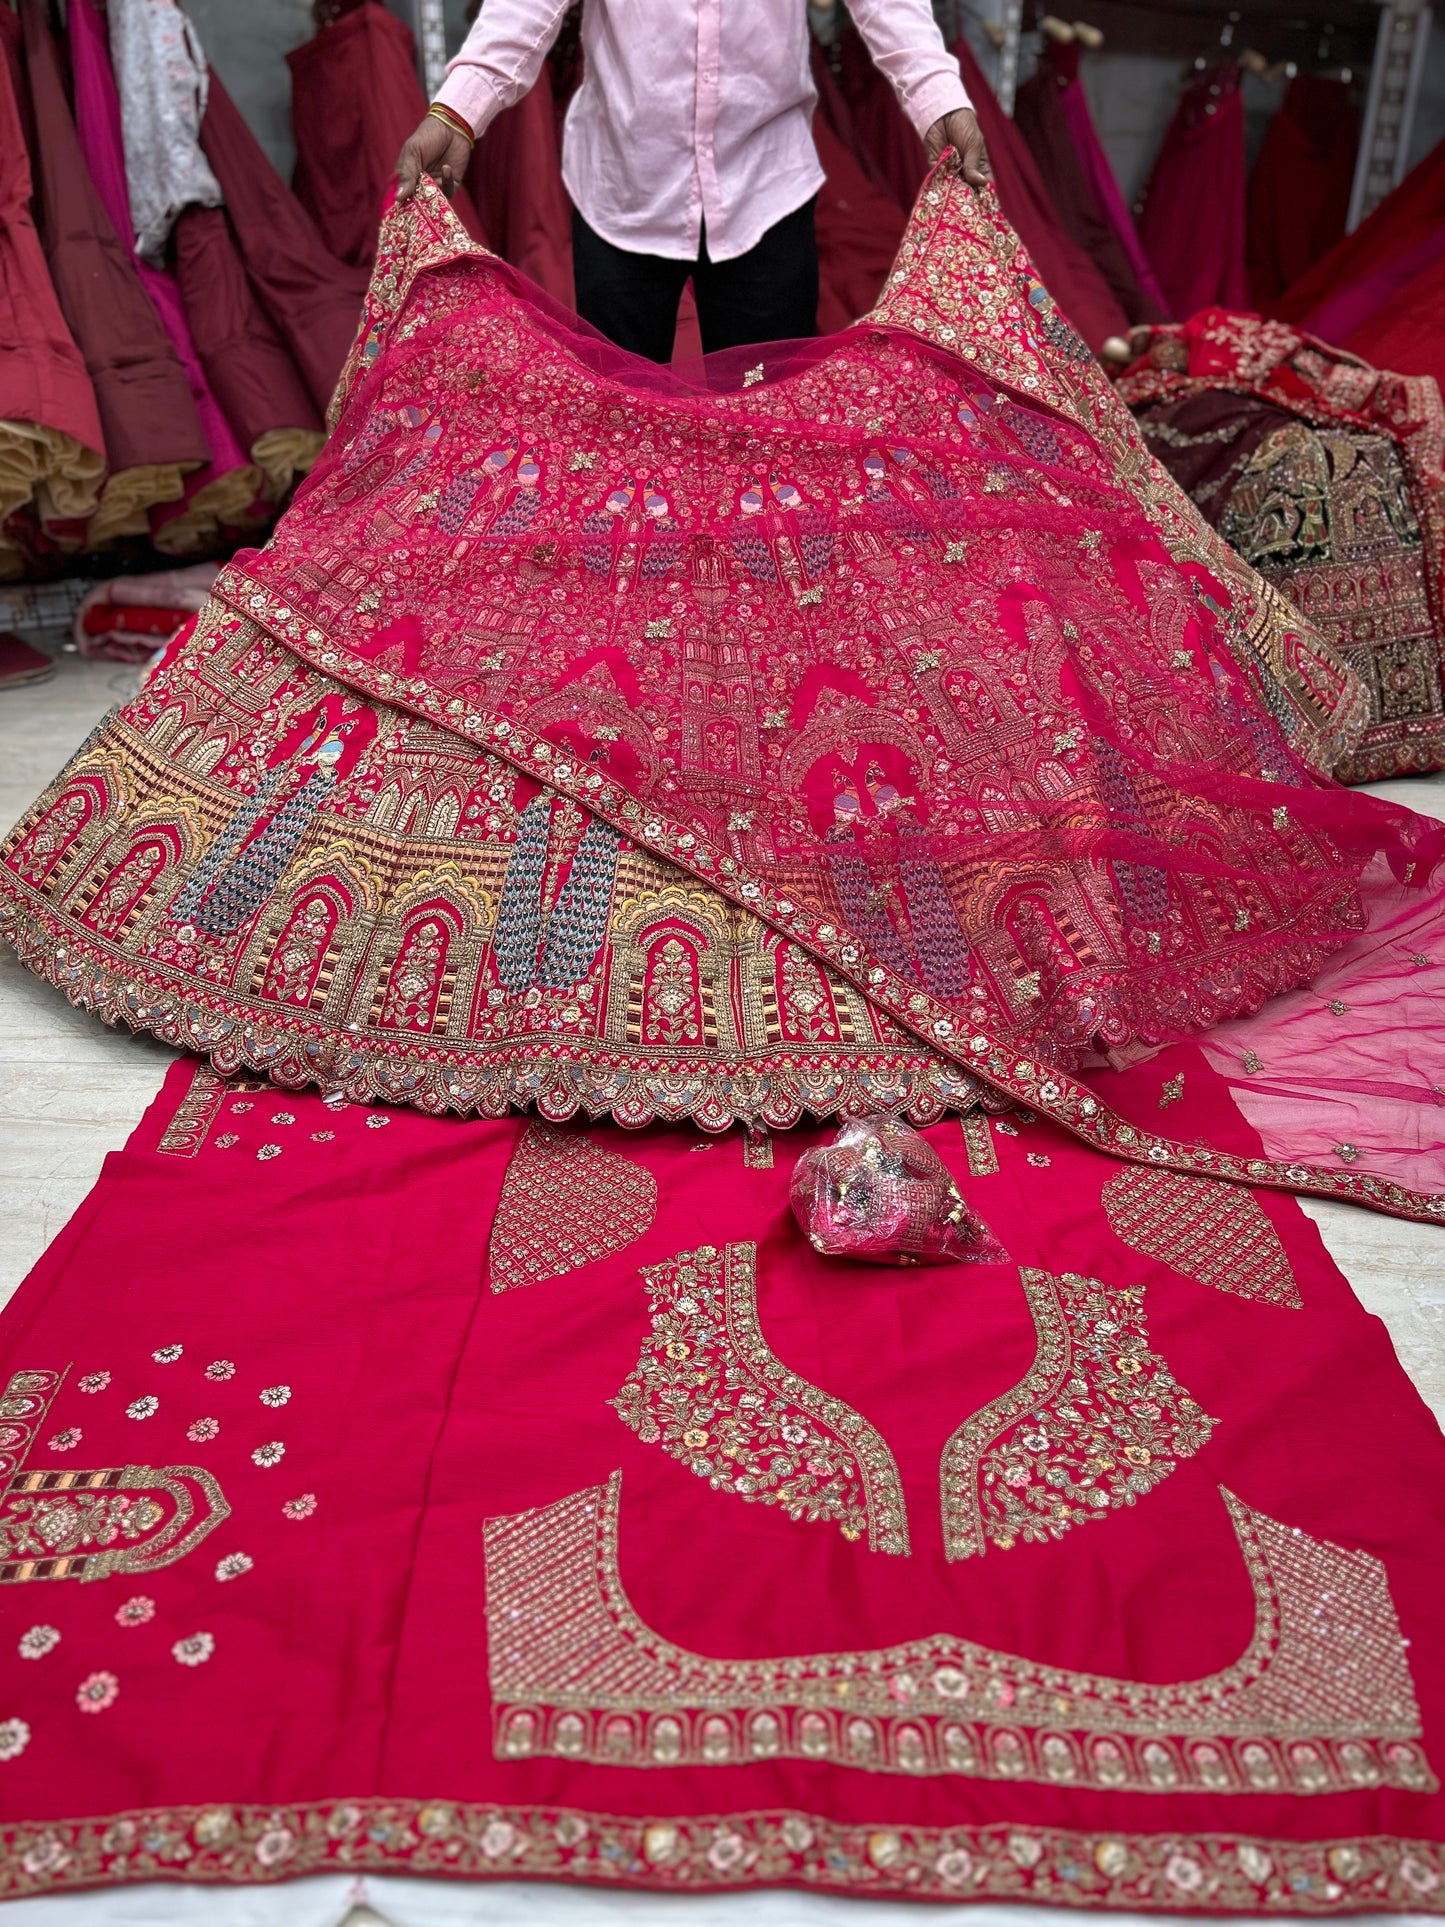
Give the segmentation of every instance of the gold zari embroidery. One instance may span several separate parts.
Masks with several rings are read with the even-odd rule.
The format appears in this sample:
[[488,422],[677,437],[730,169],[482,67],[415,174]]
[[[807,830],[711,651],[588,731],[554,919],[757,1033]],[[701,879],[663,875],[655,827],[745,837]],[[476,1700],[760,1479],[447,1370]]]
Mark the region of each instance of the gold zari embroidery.
[[495,1293],[554,1277],[624,1248],[648,1231],[656,1215],[656,1180],[646,1166],[608,1151],[580,1133],[534,1124],[525,1129],[506,1172],[490,1243],[490,1287]]
[[1303,1302],[1283,1245],[1264,1210],[1248,1190],[1211,1179],[1143,1168],[1123,1170],[1106,1184],[1101,1197],[1112,1228],[1124,1243],[1207,1285],[1248,1299],[1299,1309]]

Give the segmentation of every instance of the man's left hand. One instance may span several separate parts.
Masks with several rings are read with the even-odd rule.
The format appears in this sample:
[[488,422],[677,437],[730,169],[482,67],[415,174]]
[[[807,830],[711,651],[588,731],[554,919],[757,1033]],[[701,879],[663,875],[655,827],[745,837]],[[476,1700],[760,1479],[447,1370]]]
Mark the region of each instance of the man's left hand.
[[951,145],[959,155],[963,177],[968,184],[976,188],[984,187],[992,176],[984,138],[977,117],[972,109],[959,109],[941,118],[930,127],[925,137],[925,147],[930,164],[935,163],[945,148]]

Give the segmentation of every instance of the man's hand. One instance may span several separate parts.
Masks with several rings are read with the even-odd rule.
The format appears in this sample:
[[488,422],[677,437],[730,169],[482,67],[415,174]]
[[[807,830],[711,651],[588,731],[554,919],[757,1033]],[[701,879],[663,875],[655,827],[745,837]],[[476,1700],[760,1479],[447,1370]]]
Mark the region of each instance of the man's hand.
[[403,145],[398,162],[399,185],[397,203],[405,203],[416,191],[424,173],[437,181],[448,198],[452,197],[466,171],[472,150],[464,136],[433,115],[427,115]]
[[975,188],[984,187],[992,175],[983,135],[973,109],[959,109],[941,118],[930,127],[925,137],[925,147],[930,164],[936,162],[946,146],[951,146],[958,152],[965,181]]

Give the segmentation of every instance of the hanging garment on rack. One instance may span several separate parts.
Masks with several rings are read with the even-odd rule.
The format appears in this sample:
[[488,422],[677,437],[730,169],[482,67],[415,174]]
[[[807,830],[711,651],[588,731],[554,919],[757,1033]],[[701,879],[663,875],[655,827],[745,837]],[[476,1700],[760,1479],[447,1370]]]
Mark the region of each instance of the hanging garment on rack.
[[366,285],[366,273],[331,255],[312,217],[280,177],[213,70],[200,135],[202,147],[223,188],[227,213],[252,287],[304,379],[314,405],[324,413],[355,334]]
[[552,296],[570,308],[575,305],[571,239],[571,204],[562,180],[559,133],[552,81],[551,61],[543,63],[541,75],[521,101],[497,115],[478,141],[469,174],[470,187],[490,246]]
[[[222,526],[252,526],[257,519],[252,512],[262,482],[259,472],[246,457],[207,382],[186,321],[175,277],[137,257],[138,274],[184,369],[211,458],[207,466],[186,477],[184,501],[151,512],[153,540],[163,552],[177,555],[203,552],[217,541]],[[92,0],[70,0],[69,25],[78,135],[91,176],[123,245],[134,250],[135,232],[128,200],[120,106],[105,39],[105,30]]]
[[1133,215],[1125,201],[1111,163],[1096,130],[1082,83],[1062,90],[1059,103],[1086,176],[1098,202],[1114,230],[1145,296],[1155,303],[1161,315],[1167,313],[1167,303],[1140,240]]
[[1249,315],[1209,309],[1181,327],[1156,329],[1147,353],[1122,377],[1117,390],[1133,410],[1155,455],[1218,532],[1328,638],[1357,672],[1369,695],[1370,713],[1361,737],[1334,766],[1337,779],[1356,784],[1445,766],[1445,625],[1445,424],[1432,383],[1368,369],[1302,332]]
[[193,28],[174,0],[109,0],[107,14],[110,50],[120,102],[128,196],[140,254],[157,266],[164,265],[165,245],[179,215],[189,206],[219,207],[222,191],[200,148],[197,137],[206,102],[207,65]]
[[1405,250],[1323,300],[1301,323],[1324,339],[1343,345],[1359,332],[1366,331],[1377,315],[1445,256],[1445,219],[1441,224]]
[[819,266],[818,332],[827,335],[858,319],[873,306],[891,269],[908,216],[893,198],[859,146],[850,110],[821,48],[814,44],[811,58],[813,82],[819,96],[812,134],[826,178],[817,198],[815,218]]
[[1096,355],[1109,338],[1128,337],[1129,319],[1117,297],[1092,260],[1068,233],[1018,128],[1002,110],[966,40],[960,35],[951,48],[959,60],[966,89],[985,135],[1000,202],[1010,223],[1016,228],[1050,296]]
[[891,83],[875,64],[859,30],[850,24],[840,35],[835,47],[837,84],[849,110],[859,150],[867,153],[883,185],[903,211],[912,206],[928,167],[923,143],[901,108]]
[[1270,122],[1249,183],[1246,251],[1251,305],[1263,309],[1286,291],[1344,236],[1359,139],[1360,119],[1345,81],[1301,73],[1292,80],[1281,105]]
[[[298,154],[292,187],[319,227],[330,250],[348,263],[368,268],[374,258],[377,228],[401,147],[426,112],[427,102],[417,77],[412,36],[408,28],[377,0],[364,0],[286,56],[292,74],[292,120]],[[470,192],[459,187],[454,204],[465,227],[479,240],[483,234]]]
[[[1151,288],[1144,287],[1121,233],[1102,205],[1076,141],[1074,127],[1081,117],[1092,135],[1092,125],[1079,76],[1079,46],[1049,42],[1035,74],[1017,91],[1013,118],[1038,168],[1058,215],[1072,238],[1083,248],[1110,286],[1131,324],[1150,323],[1165,319],[1165,308],[1146,269]],[[1063,104],[1070,96],[1076,101],[1072,118]],[[1114,196],[1127,221],[1127,214],[1115,185]],[[1143,258],[1136,239],[1133,248]]]
[[321,417],[300,374],[251,287],[227,213],[223,208],[192,207],[183,212],[174,228],[174,271],[186,318],[205,376],[218,402],[262,476],[265,499],[278,503],[310,468],[324,441]]
[[76,520],[94,511],[104,468],[102,431],[94,392],[82,355],[67,327],[31,215],[32,180],[21,112],[12,77],[17,67],[14,45],[18,24],[7,6],[3,37],[8,50],[0,62],[0,578],[18,573],[21,554],[4,531],[5,518],[36,496],[55,519]]
[[1195,74],[1187,81],[1152,171],[1139,224],[1139,234],[1172,312],[1184,318],[1209,305],[1241,310],[1248,306],[1245,266],[1246,166],[1245,130],[1239,67],[1231,61]]
[[28,80],[35,109],[37,202],[51,274],[65,318],[85,360],[95,392],[109,473],[85,534],[87,547],[102,545],[121,535],[146,535],[150,507],[181,498],[184,475],[209,461],[209,451],[181,364],[87,169],[65,92],[59,53],[42,0],[20,0]]
[[[1354,290],[1414,249],[1430,241],[1445,224],[1445,142],[1441,141],[1366,218],[1270,305],[1268,312],[1280,319],[1302,324],[1332,340],[1337,334],[1321,326],[1328,304]],[[1387,299],[1403,282],[1391,282],[1379,299]],[[1358,325],[1365,315],[1354,311],[1346,327]]]

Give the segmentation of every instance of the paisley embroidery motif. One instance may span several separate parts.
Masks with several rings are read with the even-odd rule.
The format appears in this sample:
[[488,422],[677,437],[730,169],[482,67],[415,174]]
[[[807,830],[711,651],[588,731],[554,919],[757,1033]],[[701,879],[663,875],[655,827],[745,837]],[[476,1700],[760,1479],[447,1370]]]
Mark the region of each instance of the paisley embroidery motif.
[[1205,1444],[1215,1423],[1175,1381],[1165,1361],[1149,1348],[1141,1286],[1115,1288],[1070,1272],[1057,1279],[1045,1271],[1024,1269],[1019,1272],[1038,1336],[1035,1363],[1022,1381],[960,1425],[943,1448],[940,1473],[945,1548],[950,1561],[984,1553],[990,1541],[1001,1550],[1060,1538],[1072,1527],[1136,1502]]
[[1207,1178],[1134,1167],[1120,1172],[1103,1187],[1102,1201],[1112,1229],[1125,1244],[1204,1284],[1254,1301],[1300,1309],[1303,1303],[1288,1257],[1273,1225],[1252,1193],[1241,1187]]
[[881,1435],[853,1408],[790,1371],[772,1352],[761,1331],[758,1316],[754,1244],[736,1242],[722,1251],[707,1245],[642,1272],[651,1297],[652,1335],[643,1343],[638,1364],[612,1404],[645,1443],[659,1443],[717,1490],[732,1492],[747,1501],[780,1506],[796,1521],[833,1521],[851,1541],[866,1533],[871,1550],[903,1555],[909,1551],[906,1511],[896,1463]]
[[507,1170],[490,1241],[489,1270],[492,1291],[499,1292],[552,1278],[625,1248],[648,1231],[656,1216],[656,1180],[646,1166],[605,1150],[584,1135],[533,1123],[523,1134]]
[[944,1633],[880,1649],[733,1660],[709,1657],[674,1643],[639,1618],[623,1587],[617,1555],[621,1473],[608,1483],[485,1525],[489,1674],[499,1758],[550,1756],[628,1767],[708,1766],[798,1758],[914,1777],[945,1774],[1154,1793],[1324,1792],[1392,1785],[1426,1792],[1438,1785],[1425,1756],[1406,1650],[1381,1562],[1277,1522],[1221,1489],[1255,1596],[1254,1632],[1239,1660],[1211,1675],[1163,1684],[1108,1678],[1033,1662]]

